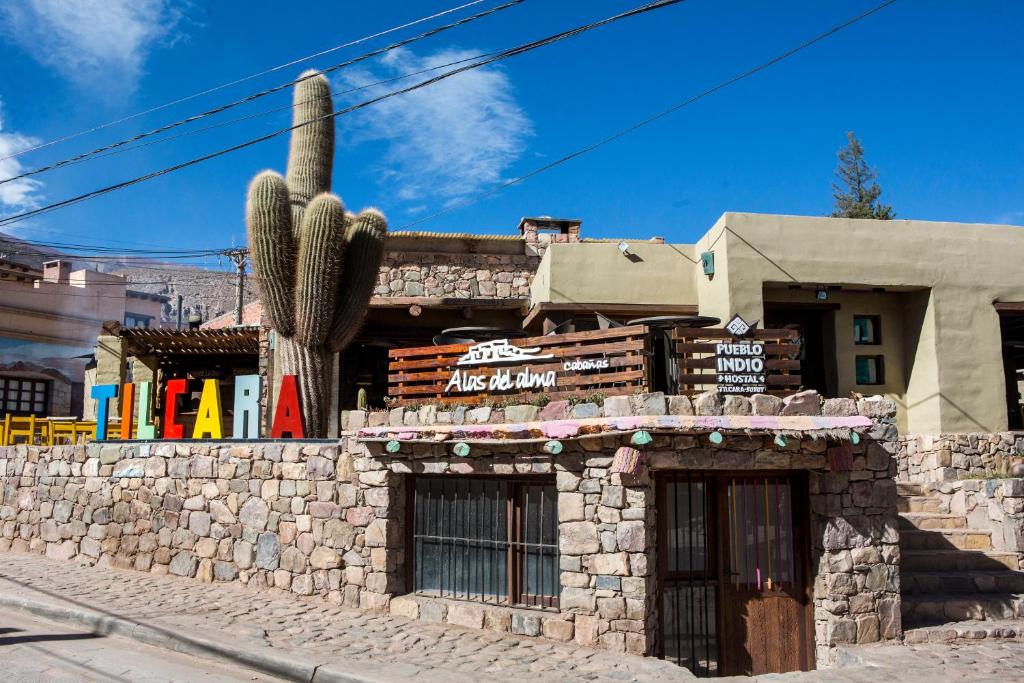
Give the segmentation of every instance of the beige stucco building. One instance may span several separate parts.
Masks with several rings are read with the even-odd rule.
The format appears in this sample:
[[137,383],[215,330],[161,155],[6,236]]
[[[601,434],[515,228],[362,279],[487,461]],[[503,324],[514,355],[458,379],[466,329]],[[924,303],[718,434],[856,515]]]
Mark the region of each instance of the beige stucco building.
[[124,277],[87,269],[72,270],[72,264],[65,260],[52,260],[40,268],[9,261],[0,262],[0,418],[9,413],[16,415],[58,416],[92,414],[93,406],[83,403],[85,370],[104,322],[114,320],[129,326],[159,326],[161,308],[167,297],[133,291]]
[[[531,289],[532,308],[571,303],[576,310],[599,310],[619,305],[656,303],[728,320],[734,314],[770,327],[797,326],[802,330],[805,382],[829,396],[883,393],[898,401],[900,429],[917,433],[1000,431],[1021,425],[1017,388],[1018,346],[1024,347],[1016,316],[1024,314],[1024,235],[1019,227],[902,220],[882,221],[736,213],[725,213],[695,245],[628,242],[625,255],[617,242],[553,244],[545,254]],[[700,258],[703,253],[713,253],[713,273],[706,274]]]

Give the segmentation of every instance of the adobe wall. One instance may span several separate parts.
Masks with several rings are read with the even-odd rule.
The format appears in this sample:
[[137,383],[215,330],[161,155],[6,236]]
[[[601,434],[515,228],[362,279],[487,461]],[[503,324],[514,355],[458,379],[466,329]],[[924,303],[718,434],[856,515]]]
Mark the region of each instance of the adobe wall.
[[[805,470],[809,484],[815,639],[819,666],[830,662],[835,646],[901,636],[894,466],[889,454],[894,408],[889,401],[867,401],[859,408],[876,422],[870,437],[852,447],[852,458],[842,466],[832,461],[825,439],[793,438],[781,449],[768,434],[729,434],[720,445],[710,445],[705,434],[658,435],[645,449],[647,466],[635,476],[610,472],[614,450],[630,442],[627,434],[567,441],[557,457],[542,452],[538,443],[477,444],[468,457],[454,457],[444,445],[405,442],[398,453],[385,454],[382,443],[362,443],[350,432],[339,442],[184,443],[163,442],[41,447],[23,445],[1,448],[0,551],[38,552],[56,558],[180,576],[206,582],[233,581],[259,588],[275,587],[349,606],[376,609],[467,627],[482,627],[575,642],[617,651],[651,654],[658,627],[656,513],[652,475],[666,469]],[[561,603],[557,610],[497,608],[470,602],[407,596],[406,503],[411,474],[458,476],[470,474],[553,476],[558,490]],[[664,411],[671,402],[653,395],[635,409]],[[858,413],[857,404],[842,404],[849,415]],[[435,407],[434,420],[446,419]]]

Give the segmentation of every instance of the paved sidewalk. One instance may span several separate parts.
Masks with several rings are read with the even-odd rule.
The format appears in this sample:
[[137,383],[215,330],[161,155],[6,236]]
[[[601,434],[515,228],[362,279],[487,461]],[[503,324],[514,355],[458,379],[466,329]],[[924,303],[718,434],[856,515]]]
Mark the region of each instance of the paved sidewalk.
[[191,652],[220,658],[232,656],[242,665],[253,666],[253,658],[266,658],[273,674],[307,680],[391,681],[412,679],[417,681],[472,682],[491,680],[626,681],[666,681],[690,678],[689,673],[669,663],[650,658],[621,655],[541,639],[439,625],[331,605],[316,598],[304,598],[271,590],[257,591],[230,584],[206,584],[191,580],[106,567],[96,568],[30,554],[0,552],[0,606],[45,606],[45,618],[75,618],[71,612],[96,612],[95,627],[110,628],[114,619],[132,621],[148,643],[178,649],[190,649],[175,642],[183,636],[192,642]]
[[[95,633],[122,635],[150,644],[253,668],[291,680],[364,683],[406,680],[452,683],[502,680],[557,681],[669,681],[694,680],[688,671],[655,659],[616,654],[539,639],[440,625],[329,605],[319,600],[271,591],[256,592],[233,584],[205,584],[192,580],[50,560],[36,554],[0,553],[0,607],[17,607],[52,620],[88,626]],[[892,679],[905,683],[934,683],[950,680],[978,683],[1024,680],[1024,641],[987,638],[983,640],[861,646],[842,651],[840,665],[824,671],[726,679],[732,681],[759,681],[863,683]],[[966,627],[965,634],[983,629]]]
[[5,683],[93,683],[170,683],[200,681],[207,683],[283,683],[282,679],[272,677],[229,663],[204,659],[138,643],[124,638],[102,636],[85,629],[45,620],[18,610],[0,608],[0,661],[2,665],[2,677]]

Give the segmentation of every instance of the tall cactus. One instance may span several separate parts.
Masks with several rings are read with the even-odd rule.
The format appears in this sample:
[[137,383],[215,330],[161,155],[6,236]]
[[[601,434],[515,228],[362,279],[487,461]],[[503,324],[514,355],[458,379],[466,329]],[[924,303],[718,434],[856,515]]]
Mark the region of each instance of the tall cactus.
[[292,134],[286,178],[272,171],[263,171],[250,183],[246,211],[250,253],[260,292],[260,300],[278,336],[279,357],[284,374],[297,374],[307,437],[326,437],[330,390],[329,356],[345,348],[355,335],[364,319],[381,262],[387,229],[386,218],[373,208],[356,215],[346,212],[341,200],[330,191],[334,151],[334,125],[328,80],[320,73],[308,70],[294,88],[294,130]]

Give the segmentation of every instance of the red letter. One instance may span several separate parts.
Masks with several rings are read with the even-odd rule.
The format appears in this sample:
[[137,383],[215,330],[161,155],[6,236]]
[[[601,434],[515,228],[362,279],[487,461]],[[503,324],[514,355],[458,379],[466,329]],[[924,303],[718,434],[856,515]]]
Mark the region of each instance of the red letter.
[[177,415],[177,400],[179,395],[184,394],[187,388],[187,380],[183,379],[167,380],[166,386],[165,401],[165,411],[163,429],[163,438],[168,439],[179,439],[183,438],[184,430],[184,426],[176,421]]
[[271,434],[274,439],[283,438],[286,433],[292,438],[304,438],[302,418],[295,375],[283,375],[277,400]]

